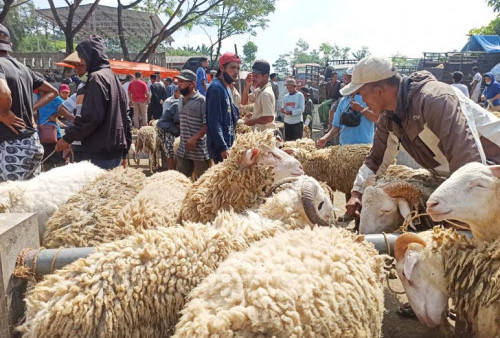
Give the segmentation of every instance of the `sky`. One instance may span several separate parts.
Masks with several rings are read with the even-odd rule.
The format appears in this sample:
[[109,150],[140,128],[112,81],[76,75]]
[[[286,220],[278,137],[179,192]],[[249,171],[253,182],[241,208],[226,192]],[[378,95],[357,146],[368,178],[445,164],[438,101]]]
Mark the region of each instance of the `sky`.
[[[295,47],[296,42],[301,38],[308,42],[311,50],[318,47],[323,42],[351,47],[351,51],[355,51],[366,45],[371,53],[378,56],[391,56],[397,53],[411,57],[422,57],[424,52],[446,52],[461,49],[468,40],[467,34],[470,29],[486,25],[497,16],[484,0],[343,0],[276,0],[276,11],[269,16],[269,26],[264,30],[258,29],[256,37],[248,34],[228,38],[222,45],[222,52],[234,51],[234,44],[237,44],[239,54],[242,54],[242,47],[249,39],[258,46],[257,57],[268,60],[272,64],[277,60],[280,54],[291,52]],[[191,31],[185,30],[178,31],[172,36],[175,40],[172,47],[180,47],[188,45],[195,47],[203,43],[209,44],[210,40],[203,30],[195,27]],[[37,7],[48,7],[47,0],[36,0]],[[116,6],[116,0],[101,0],[101,4]]]

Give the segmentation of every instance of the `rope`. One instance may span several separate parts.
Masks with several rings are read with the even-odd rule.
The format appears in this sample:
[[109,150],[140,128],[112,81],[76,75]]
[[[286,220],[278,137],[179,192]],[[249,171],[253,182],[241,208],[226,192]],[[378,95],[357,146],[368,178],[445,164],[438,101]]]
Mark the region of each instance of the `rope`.
[[35,249],[29,248],[24,248],[19,254],[16,260],[16,264],[13,273],[14,276],[20,278],[29,280],[34,279],[34,275],[33,272],[29,268],[25,266],[25,259],[28,252]]
[[63,247],[59,247],[55,253],[52,259],[51,265],[50,267],[49,274],[52,274],[54,271],[54,267],[56,259],[57,256],[62,248]]
[[470,228],[459,224],[454,222],[454,221],[446,219],[446,220],[443,221],[446,222],[454,226],[455,227],[456,227],[463,230],[470,231]]
[[392,257],[393,255],[391,253],[391,248],[390,244],[388,240],[385,232],[382,232],[383,235],[386,243],[387,249],[387,254]]
[[[386,283],[387,287],[392,293],[400,295],[402,294],[406,294],[405,293],[404,289],[403,291],[397,291],[393,289],[390,285],[389,280],[389,278],[384,278],[386,279]],[[395,269],[393,268],[389,271],[391,272]]]
[[33,275],[36,280],[36,275],[37,259],[40,252],[46,248],[44,247],[39,247],[37,251],[35,255],[34,254],[33,262],[33,266],[32,271],[33,269]]
[[[396,231],[394,232],[408,232],[408,228],[413,220],[421,217],[428,216],[430,215],[427,213],[418,213],[414,210],[408,215],[407,216],[402,226]],[[470,231],[470,228],[459,224],[451,220],[447,219],[446,219],[442,221],[448,223],[457,228],[463,230]]]

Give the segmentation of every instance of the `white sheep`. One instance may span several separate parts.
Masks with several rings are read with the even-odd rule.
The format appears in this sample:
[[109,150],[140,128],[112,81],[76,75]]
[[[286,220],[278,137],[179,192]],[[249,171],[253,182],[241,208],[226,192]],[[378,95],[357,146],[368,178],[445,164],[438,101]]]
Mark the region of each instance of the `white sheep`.
[[[415,211],[420,214],[425,212],[425,203],[434,190],[444,181],[444,178],[436,176],[424,169],[413,169],[405,166],[395,165],[391,165],[383,176],[373,185],[367,185],[362,197],[362,206],[359,231],[364,234],[369,234],[385,232],[390,232],[398,229],[411,212]],[[415,230],[419,229],[424,230],[432,228],[433,224],[432,220],[428,217],[423,216],[414,220],[410,226]]]
[[476,337],[483,338],[500,337],[500,238],[491,243],[468,239],[451,230],[444,230],[437,227],[423,237],[413,233],[405,233],[398,238],[395,244],[396,269],[404,287],[412,308],[420,321],[427,326],[447,325],[446,314],[449,297],[453,301],[457,317],[455,328],[456,337]]
[[156,125],[151,125],[149,126],[143,126],[138,130],[135,148],[136,152],[136,156],[140,156],[141,152],[148,154],[149,158],[149,168],[151,173],[153,173],[153,169],[158,165],[158,159],[161,158],[161,142],[157,136]]
[[[302,206],[315,208],[314,214],[326,222],[332,209],[331,201],[314,179],[305,176],[297,179],[295,183],[288,181],[278,187],[279,192],[268,199],[274,206],[273,210],[263,209],[259,211],[262,215],[252,212],[240,216],[232,211],[222,211],[212,223],[204,224],[187,222],[183,226],[161,227],[130,236],[123,240],[104,244],[97,247],[96,252],[85,259],[81,259],[46,277],[26,294],[26,321],[19,329],[27,337],[55,336],[60,337],[117,337],[130,336],[157,337],[170,335],[189,292],[216,268],[231,252],[247,249],[251,243],[285,230],[312,226],[316,221],[308,219],[313,211],[300,210]],[[290,218],[285,222],[268,218],[273,216]]]
[[196,181],[184,200],[181,212],[181,219],[196,222],[207,222],[213,220],[218,211],[231,208],[237,212],[256,207],[262,203],[265,196],[275,182],[287,177],[304,175],[300,162],[276,147],[274,135],[270,130],[266,132],[252,132],[239,135],[230,150],[229,157],[222,162],[210,168]]
[[188,302],[182,312],[174,337],[366,337],[380,337],[384,307],[383,283],[384,279],[384,259],[364,238],[343,229],[318,227],[313,229],[290,230],[252,244],[249,249],[231,254],[218,268],[190,293]]
[[488,166],[475,162],[467,164],[459,169],[448,178],[442,185],[437,188],[427,201],[427,211],[434,221],[438,222],[447,219],[454,219],[468,224],[473,232],[475,238],[481,241],[493,241],[500,237],[500,165]]
[[0,212],[23,213],[37,213],[39,232],[41,238],[46,230],[46,223],[50,216],[73,195],[80,191],[84,185],[90,182],[106,172],[106,171],[88,162],[84,162],[74,163],[52,169],[26,181],[9,181],[0,183]]

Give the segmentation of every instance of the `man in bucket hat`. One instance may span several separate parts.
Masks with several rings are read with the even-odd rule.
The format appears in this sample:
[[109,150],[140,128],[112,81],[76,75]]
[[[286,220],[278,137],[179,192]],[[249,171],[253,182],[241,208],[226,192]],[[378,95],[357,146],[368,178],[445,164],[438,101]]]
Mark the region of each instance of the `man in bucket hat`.
[[346,206],[347,214],[359,217],[362,196],[367,178],[372,175],[383,175],[388,165],[392,162],[401,146],[424,168],[438,175],[448,176],[462,166],[470,162],[500,163],[500,120],[467,98],[457,89],[439,81],[430,73],[426,71],[415,72],[409,76],[401,76],[391,61],[386,58],[368,56],[357,63],[354,68],[351,83],[340,90],[343,96],[359,93],[372,112],[379,115],[372,148],[359,171],[353,187],[352,196]]
[[304,112],[305,104],[304,95],[296,89],[296,84],[295,79],[289,77],[286,81],[286,86],[288,93],[284,96],[281,109],[281,113],[285,116],[284,117],[285,141],[292,141],[303,137],[303,126],[302,113]]

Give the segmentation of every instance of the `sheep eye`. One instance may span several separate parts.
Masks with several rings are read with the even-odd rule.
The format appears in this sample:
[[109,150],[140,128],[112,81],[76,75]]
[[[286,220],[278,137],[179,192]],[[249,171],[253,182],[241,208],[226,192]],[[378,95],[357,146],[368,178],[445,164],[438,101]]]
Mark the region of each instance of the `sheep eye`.
[[324,203],[323,201],[319,203],[321,204],[318,205],[318,210],[322,210],[321,209]]

